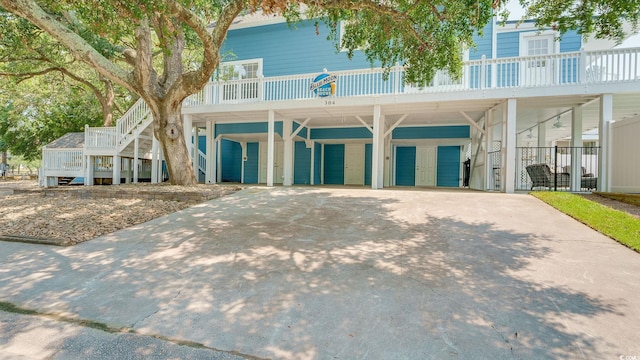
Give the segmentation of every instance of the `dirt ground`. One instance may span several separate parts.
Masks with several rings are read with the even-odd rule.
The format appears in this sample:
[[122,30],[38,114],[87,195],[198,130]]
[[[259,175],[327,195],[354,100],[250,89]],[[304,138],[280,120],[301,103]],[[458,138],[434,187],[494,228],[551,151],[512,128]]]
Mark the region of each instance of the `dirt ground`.
[[[200,201],[183,201],[112,198],[79,198],[71,196],[46,196],[40,192],[36,180],[12,180],[10,181],[0,181],[0,236],[35,238],[44,238],[60,245],[70,245],[89,240],[101,235],[142,223],[196,204]],[[133,188],[143,188],[145,192],[205,192],[211,197],[223,196],[238,189],[227,186],[203,185],[184,187],[159,184],[129,184],[116,186],[103,186],[101,190],[114,193]],[[28,192],[13,193],[13,189],[34,191]]]

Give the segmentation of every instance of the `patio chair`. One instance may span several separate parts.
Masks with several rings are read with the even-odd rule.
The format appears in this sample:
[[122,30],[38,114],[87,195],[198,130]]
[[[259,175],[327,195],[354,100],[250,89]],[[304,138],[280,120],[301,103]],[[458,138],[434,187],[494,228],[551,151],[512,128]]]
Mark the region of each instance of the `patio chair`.
[[559,187],[568,187],[570,184],[570,174],[562,172],[557,174],[557,183],[556,182],[556,174],[552,172],[547,164],[534,164],[526,167],[527,172],[532,182],[531,190],[536,187],[543,187],[552,188],[557,184],[558,188]]
[[[597,177],[595,177],[593,173],[587,173],[587,171],[585,167],[583,167],[585,166],[581,167],[582,172],[581,179],[581,188],[584,189],[590,190],[598,188],[597,187]],[[569,173],[571,172],[571,166],[564,166],[563,169],[564,172]]]

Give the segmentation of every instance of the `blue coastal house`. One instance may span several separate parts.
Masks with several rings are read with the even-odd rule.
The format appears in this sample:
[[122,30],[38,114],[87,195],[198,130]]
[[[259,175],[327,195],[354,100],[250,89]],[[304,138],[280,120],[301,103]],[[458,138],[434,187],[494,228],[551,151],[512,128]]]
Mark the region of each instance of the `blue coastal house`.
[[[443,70],[426,87],[403,82],[404,70],[400,63],[388,73],[370,64],[358,50],[352,60],[325,38],[329,30],[306,20],[290,28],[282,17],[253,15],[237,19],[229,32],[223,50],[223,62],[206,88],[183,102],[186,143],[190,144],[194,168],[201,183],[232,182],[269,185],[356,185],[377,189],[394,186],[458,187],[509,192],[540,187],[578,191],[612,189],[611,148],[611,122],[634,117],[640,112],[640,48],[614,49],[610,43],[584,39],[574,31],[561,36],[553,30],[539,30],[529,23],[488,24],[476,47],[466,52],[462,79],[453,79]],[[86,128],[83,146],[74,148],[44,147],[43,152],[42,184],[55,186],[61,177],[83,176],[88,186],[108,177],[111,183],[162,179],[162,155],[152,133],[148,108],[140,101],[112,128]],[[587,132],[598,141],[584,141]]]

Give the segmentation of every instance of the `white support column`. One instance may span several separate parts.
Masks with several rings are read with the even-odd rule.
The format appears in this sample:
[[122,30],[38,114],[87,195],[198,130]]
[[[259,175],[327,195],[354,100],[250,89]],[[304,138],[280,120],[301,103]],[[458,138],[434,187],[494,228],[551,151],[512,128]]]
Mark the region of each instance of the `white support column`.
[[[315,152],[315,142],[309,140],[311,144],[310,153],[311,151],[310,162],[310,185],[315,185],[314,176],[315,178],[315,156],[318,156]],[[308,131],[309,135],[310,131]]]
[[321,156],[320,175],[320,184],[324,184],[324,165],[325,161],[324,156],[324,144],[321,144],[321,151],[320,158]]
[[196,179],[199,183],[199,159],[198,132],[199,132],[197,127],[193,127],[195,128],[192,128],[192,137],[193,141],[192,146],[192,165]]
[[206,162],[205,183],[211,184],[216,182],[216,161],[215,150],[214,131],[215,127],[213,121],[207,121],[206,126]]
[[373,113],[373,133],[372,156],[372,168],[371,177],[372,175],[371,183],[372,189],[379,189],[383,188],[384,180],[384,142],[385,124],[384,115],[382,115],[380,105],[375,105]]
[[89,155],[90,156],[86,156],[86,171],[85,175],[84,184],[87,186],[93,186],[94,182],[94,157]]
[[247,157],[247,142],[243,141],[240,142],[241,150],[241,183],[245,182],[244,178],[245,174],[245,165]]
[[158,183],[159,181],[159,173],[158,175],[159,169],[159,143],[157,139],[153,135],[152,142],[152,153],[151,176],[151,183]]
[[121,156],[115,155],[117,156],[113,156],[112,161],[113,162],[112,167],[112,184],[120,184],[121,176]]
[[485,123],[485,151],[484,155],[485,171],[484,190],[494,190],[495,183],[494,174],[494,165],[491,160],[491,156],[494,135],[493,122],[495,111],[495,109],[490,109],[487,113],[487,117]]
[[610,192],[610,184],[609,182],[611,169],[610,160],[610,127],[613,117],[613,99],[612,94],[603,94],[600,98],[599,141],[600,150],[598,154],[598,172],[597,187],[598,191],[606,192]]
[[391,186],[393,164],[392,163],[392,153],[391,155],[392,147],[392,130],[385,138],[384,142],[385,146],[384,153],[384,186]]
[[129,184],[131,181],[131,159],[127,158],[121,160],[123,160],[123,167],[120,174],[124,173],[124,178],[125,184]]
[[580,148],[583,146],[582,136],[583,124],[583,111],[581,106],[572,107],[571,130],[571,145],[572,149],[571,158],[571,172],[570,176],[571,182],[571,191],[580,191],[581,187],[582,167],[582,152]]
[[274,158],[275,124],[275,114],[273,110],[269,110],[268,115],[268,129],[267,152],[267,186],[271,188],[274,184]]
[[537,163],[546,163],[546,152],[544,148],[546,147],[546,123],[542,122],[538,123],[537,136],[537,144],[538,148],[537,159]]
[[503,137],[503,148],[505,152],[502,177],[504,180],[503,188],[505,193],[515,193],[516,143],[516,121],[517,99],[508,99],[506,103],[506,119]]
[[189,154],[192,154],[192,146],[191,148],[193,133],[193,126],[192,119],[191,115],[183,115],[183,130],[185,142]]
[[136,137],[134,140],[134,148],[133,169],[133,183],[138,183],[139,173],[138,165],[139,153],[139,139],[136,135]]
[[216,182],[218,181],[222,181],[221,173],[222,169],[221,165],[222,153],[221,149],[222,145],[222,137],[220,136],[216,138],[216,163],[215,170]]
[[291,186],[293,183],[293,168],[294,164],[293,155],[293,138],[292,134],[293,128],[293,121],[288,119],[284,119],[283,122],[284,153],[283,175],[284,177],[283,182],[283,186]]

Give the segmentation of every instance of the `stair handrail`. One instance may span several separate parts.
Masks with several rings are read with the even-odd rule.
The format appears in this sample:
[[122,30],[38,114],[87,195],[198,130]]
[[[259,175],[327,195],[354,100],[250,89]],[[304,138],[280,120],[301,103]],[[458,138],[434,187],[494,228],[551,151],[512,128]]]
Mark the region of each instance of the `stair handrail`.
[[118,138],[117,139],[118,145],[125,138],[145,119],[146,119],[150,111],[149,107],[141,97],[116,123],[117,133]]
[[206,154],[199,149],[197,150],[198,154],[198,169],[204,173],[206,173],[206,167],[207,163]]

